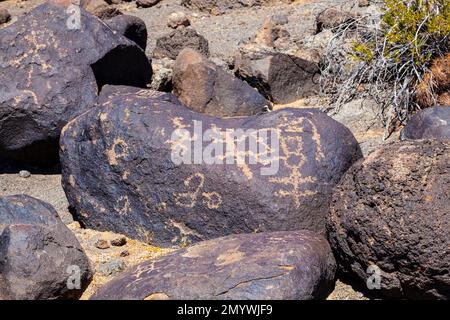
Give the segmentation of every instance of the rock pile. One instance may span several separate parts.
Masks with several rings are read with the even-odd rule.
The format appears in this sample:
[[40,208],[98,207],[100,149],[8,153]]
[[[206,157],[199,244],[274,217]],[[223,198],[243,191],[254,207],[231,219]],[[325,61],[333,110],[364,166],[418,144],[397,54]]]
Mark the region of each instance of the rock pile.
[[[78,299],[91,281],[90,294],[99,286],[98,278],[116,277],[98,291],[92,299],[325,299],[334,287],[336,274],[376,295],[389,298],[450,299],[450,210],[450,108],[448,104],[448,57],[437,58],[430,71],[417,86],[416,102],[428,108],[412,117],[395,142],[375,148],[369,142],[372,133],[384,130],[376,100],[351,99],[331,117],[315,108],[304,108],[318,92],[319,65],[327,46],[339,27],[357,18],[357,9],[368,7],[370,1],[356,1],[348,11],[343,6],[311,5],[308,17],[301,21],[292,6],[277,4],[282,10],[274,14],[265,5],[273,5],[273,1],[182,0],[180,4],[156,5],[160,0],[136,0],[131,6],[144,7],[143,19],[122,13],[122,0],[93,0],[68,10],[69,1],[42,4],[0,31],[0,159],[42,167],[25,166],[13,174],[23,184],[36,178],[35,170],[59,163],[62,168],[62,183],[77,226],[67,228],[50,205],[24,194],[0,198],[0,299]],[[217,54],[217,46],[200,23],[204,19],[222,21],[236,16],[214,17],[233,9],[248,12],[244,7],[260,6],[264,17],[224,55]],[[156,22],[162,30],[147,29],[145,15],[155,10],[163,13]],[[164,247],[157,259],[149,260],[149,243]],[[10,21],[9,12],[0,9],[0,25]],[[301,109],[280,106],[302,99]],[[139,261],[129,258],[140,250]],[[428,88],[434,88],[437,96],[430,96]],[[84,238],[79,236],[88,231],[95,232]],[[186,12],[189,7],[203,13]],[[84,227],[106,231],[102,234]],[[143,245],[133,250],[132,243]]]
[[0,64],[2,71],[0,75],[0,155],[18,161],[37,163],[43,165],[52,165],[58,160],[58,142],[61,129],[70,119],[93,107],[96,102],[98,89],[105,84],[124,84],[144,87],[151,79],[151,66],[143,51],[133,42],[114,32],[99,20],[82,10],[79,21],[72,17],[64,8],[50,3],[39,6],[10,26],[0,30]]

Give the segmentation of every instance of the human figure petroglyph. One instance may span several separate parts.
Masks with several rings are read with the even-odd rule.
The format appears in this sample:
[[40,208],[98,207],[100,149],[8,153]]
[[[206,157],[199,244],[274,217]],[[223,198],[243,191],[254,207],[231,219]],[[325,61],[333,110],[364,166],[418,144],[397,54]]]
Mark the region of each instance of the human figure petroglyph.
[[308,159],[305,154],[304,137],[305,133],[311,132],[311,138],[315,145],[314,157],[317,162],[324,158],[320,143],[320,136],[314,123],[310,120],[306,118],[302,118],[288,122],[286,118],[278,128],[283,129],[285,134],[280,135],[280,145],[282,153],[280,159],[284,167],[289,169],[289,175],[282,177],[270,177],[269,181],[284,187],[274,192],[274,195],[278,197],[291,197],[296,207],[300,207],[302,198],[314,195],[318,192],[307,187],[317,183],[317,178],[310,176],[302,176],[301,169],[305,166]]

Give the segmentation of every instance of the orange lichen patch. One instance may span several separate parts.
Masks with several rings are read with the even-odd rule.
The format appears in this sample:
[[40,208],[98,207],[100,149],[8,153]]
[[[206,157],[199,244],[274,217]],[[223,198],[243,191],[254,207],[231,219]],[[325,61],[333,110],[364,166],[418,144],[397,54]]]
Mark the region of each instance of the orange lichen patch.
[[144,300],[168,300],[169,298],[169,296],[167,294],[160,292],[156,293],[153,293],[144,298]]
[[430,72],[425,75],[420,83],[416,87],[416,102],[423,108],[431,107],[437,104],[444,105],[449,104],[450,100],[450,96],[448,92],[450,91],[450,53],[444,57],[436,59],[433,61]]

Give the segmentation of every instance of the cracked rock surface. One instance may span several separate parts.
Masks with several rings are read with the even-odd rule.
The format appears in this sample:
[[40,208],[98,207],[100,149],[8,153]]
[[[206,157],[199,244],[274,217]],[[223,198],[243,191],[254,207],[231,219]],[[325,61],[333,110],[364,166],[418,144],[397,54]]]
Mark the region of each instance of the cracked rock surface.
[[334,285],[335,262],[327,241],[313,232],[305,231],[233,235],[199,243],[186,249],[182,249],[159,259],[146,261],[127,270],[97,291],[91,299],[134,299],[143,300],[166,299],[292,299],[314,299],[327,297]]

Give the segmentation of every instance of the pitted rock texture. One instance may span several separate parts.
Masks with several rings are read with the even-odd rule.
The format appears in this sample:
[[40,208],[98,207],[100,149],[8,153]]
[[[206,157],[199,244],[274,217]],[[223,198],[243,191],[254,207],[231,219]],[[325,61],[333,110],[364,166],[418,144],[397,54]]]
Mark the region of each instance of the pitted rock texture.
[[[328,211],[332,188],[351,164],[361,156],[359,146],[349,130],[323,113],[312,109],[287,109],[253,117],[222,119],[196,113],[181,105],[173,95],[146,90],[113,96],[111,100],[73,120],[63,129],[60,154],[62,163],[63,185],[70,204],[76,211],[77,216],[85,225],[94,229],[115,231],[143,241],[163,246],[205,240],[225,235],[261,231],[277,231],[305,229],[324,232],[324,219]],[[259,154],[248,146],[250,142],[261,150],[274,151]],[[246,144],[244,148],[232,143],[233,139]],[[243,135],[233,131],[225,133],[237,127]],[[208,135],[215,140],[214,146],[208,139]]]
[[0,31],[0,66],[3,70],[0,74],[0,155],[21,161],[47,165],[57,161],[58,155],[58,141],[61,129],[70,119],[92,107],[96,103],[98,88],[105,84],[125,84],[137,86],[143,86],[151,80],[151,66],[143,51],[134,43],[122,36],[116,34],[98,19],[81,9],[80,29],[76,29],[77,21],[65,7],[47,3],[39,6],[10,26]]
[[[450,238],[449,234],[450,226],[450,144],[431,140],[394,142],[372,153],[363,161],[358,162],[352,166],[335,189],[327,224],[329,240],[341,271],[351,277],[360,285],[365,287],[369,277],[375,272],[380,275],[380,290],[371,290],[386,297],[417,299],[428,298],[450,299]],[[376,279],[372,277],[373,285],[377,284]]]
[[248,300],[276,299],[303,300],[325,298],[333,289],[336,264],[329,245],[325,239],[312,232],[306,231],[293,231],[291,232],[282,232],[236,235],[202,242],[186,249],[179,250],[165,257],[147,261],[129,269],[98,290],[92,299],[134,299],[141,300],[164,299],[237,299]]
[[429,108],[420,111],[414,115],[403,129],[401,133],[401,140],[410,139],[427,139],[450,140],[450,106],[444,107],[438,106],[436,107]]
[[228,117],[237,116],[254,115],[271,109],[271,104],[260,94],[256,90],[246,83],[223,70],[219,66],[203,57],[201,54],[191,49],[184,49],[179,55],[176,60],[173,69],[173,91],[180,101],[193,110],[199,112],[214,116]]
[[[26,195],[0,197],[0,300],[6,299],[21,300],[32,300],[75,299],[79,298],[92,279],[92,273],[89,261],[76,238],[60,219],[53,207],[46,203]],[[76,289],[78,273],[80,287]],[[74,288],[68,288],[67,283],[74,284]],[[75,276],[72,281],[69,276]]]
[[130,40],[134,42],[145,51],[147,43],[147,29],[144,21],[137,17],[130,15],[118,15],[109,19],[105,20],[105,22],[109,27]]

